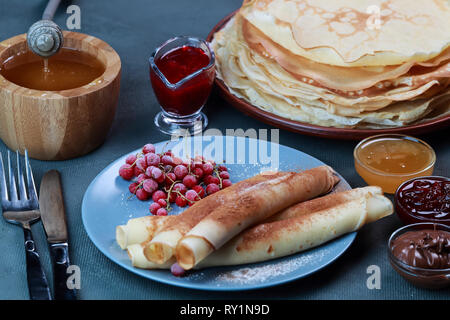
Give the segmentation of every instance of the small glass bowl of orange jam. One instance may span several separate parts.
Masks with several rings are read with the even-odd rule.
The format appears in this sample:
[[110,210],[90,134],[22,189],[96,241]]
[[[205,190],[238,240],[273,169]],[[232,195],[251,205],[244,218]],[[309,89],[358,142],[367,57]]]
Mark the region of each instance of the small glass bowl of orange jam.
[[416,177],[432,175],[436,158],[435,152],[428,144],[421,140],[410,136],[398,134],[384,134],[367,138],[363,140],[355,147],[354,152],[355,169],[367,184],[379,186],[387,193],[394,194],[397,189],[403,182]]

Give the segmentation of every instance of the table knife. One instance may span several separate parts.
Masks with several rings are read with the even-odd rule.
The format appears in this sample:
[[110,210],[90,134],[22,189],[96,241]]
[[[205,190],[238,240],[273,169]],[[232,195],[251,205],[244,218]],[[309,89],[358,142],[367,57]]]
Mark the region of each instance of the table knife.
[[54,296],[56,300],[76,300],[76,291],[69,288],[67,283],[69,275],[66,270],[70,267],[68,244],[68,236],[65,211],[61,182],[60,173],[54,169],[45,174],[41,182],[39,202],[42,222],[46,233],[51,258],[53,266],[54,288]]

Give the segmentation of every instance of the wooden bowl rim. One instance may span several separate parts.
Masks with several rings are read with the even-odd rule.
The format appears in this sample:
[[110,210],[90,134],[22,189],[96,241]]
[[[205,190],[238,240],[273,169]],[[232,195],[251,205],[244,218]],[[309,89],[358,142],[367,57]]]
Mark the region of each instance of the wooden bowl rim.
[[[215,83],[218,88],[220,93],[225,99],[229,103],[234,107],[244,113],[258,120],[273,126],[283,129],[312,136],[335,139],[352,140],[360,140],[375,135],[388,133],[411,134],[419,135],[445,128],[450,126],[450,115],[447,115],[417,124],[400,127],[377,129],[362,129],[342,128],[328,127],[316,125],[285,118],[261,109],[242,99],[231,93],[223,81],[216,77]],[[211,42],[215,33],[221,30],[226,24],[240,9],[232,12],[226,16],[215,25],[206,38],[207,42]]]
[[[20,86],[8,80],[0,74],[0,90],[4,90],[27,97],[37,99],[59,99],[63,97],[67,98],[83,96],[83,95],[98,91],[110,85],[119,75],[121,71],[121,59],[117,52],[106,42],[96,37],[82,33],[67,31],[63,31],[64,38],[71,38],[81,42],[85,42],[90,46],[94,47],[104,56],[105,70],[100,76],[83,86],[71,89],[58,91],[44,91],[32,89]],[[26,42],[26,34],[20,34],[0,42],[0,55],[6,50],[16,45]],[[95,82],[95,86],[90,84]],[[99,83],[96,81],[103,80]]]

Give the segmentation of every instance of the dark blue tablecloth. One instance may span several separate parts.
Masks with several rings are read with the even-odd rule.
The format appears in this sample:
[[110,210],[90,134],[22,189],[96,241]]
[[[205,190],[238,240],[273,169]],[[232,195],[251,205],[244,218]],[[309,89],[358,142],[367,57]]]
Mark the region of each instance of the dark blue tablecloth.
[[[46,171],[53,168],[60,170],[62,174],[70,236],[72,262],[82,269],[80,299],[211,299],[249,298],[288,299],[450,299],[450,290],[433,291],[418,289],[405,282],[388,264],[386,243],[389,235],[402,224],[395,215],[363,228],[359,233],[353,245],[341,258],[325,269],[307,278],[274,288],[247,292],[219,293],[176,288],[141,278],[119,267],[100,253],[88,238],[81,221],[81,203],[83,195],[91,180],[106,166],[120,156],[147,143],[167,140],[168,137],[158,132],[153,125],[153,119],[159,108],[149,83],[147,60],[154,48],[172,36],[184,34],[205,37],[218,21],[241,5],[241,0],[166,0],[103,0],[82,0],[71,2],[81,7],[81,32],[93,35],[106,41],[118,52],[122,60],[122,80],[119,107],[111,133],[103,146],[89,155],[69,161],[53,162],[31,161],[38,183]],[[0,299],[28,299],[27,291],[22,230],[0,219]],[[335,141],[311,137],[280,130],[280,143],[298,149],[315,157],[334,167],[353,187],[364,186],[364,182],[354,171],[352,152],[356,142],[346,141]],[[32,23],[40,18],[46,3],[42,0],[0,0],[0,41],[25,32]],[[240,113],[214,93],[205,109],[210,121],[210,128],[226,129],[273,128]],[[450,176],[450,155],[449,130],[422,137],[437,151],[436,175]],[[33,228],[47,274],[51,275],[50,264],[44,234],[41,223],[36,223]],[[366,269],[372,265],[380,266],[381,273],[381,289],[368,289],[366,282],[369,275]],[[55,18],[58,24],[65,26],[67,17],[65,10],[70,2],[64,0]],[[0,152],[6,152],[6,146],[0,142]]]

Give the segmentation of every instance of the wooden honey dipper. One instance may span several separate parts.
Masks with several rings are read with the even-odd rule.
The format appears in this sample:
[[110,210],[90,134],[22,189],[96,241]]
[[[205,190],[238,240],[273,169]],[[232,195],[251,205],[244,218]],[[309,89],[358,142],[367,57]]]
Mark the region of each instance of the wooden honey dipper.
[[59,51],[63,44],[63,34],[61,28],[57,24],[52,21],[54,15],[59,5],[61,0],[50,0],[43,14],[42,19],[33,24],[29,29],[27,35],[27,41],[29,49],[36,54],[44,58],[47,58],[53,55]]

